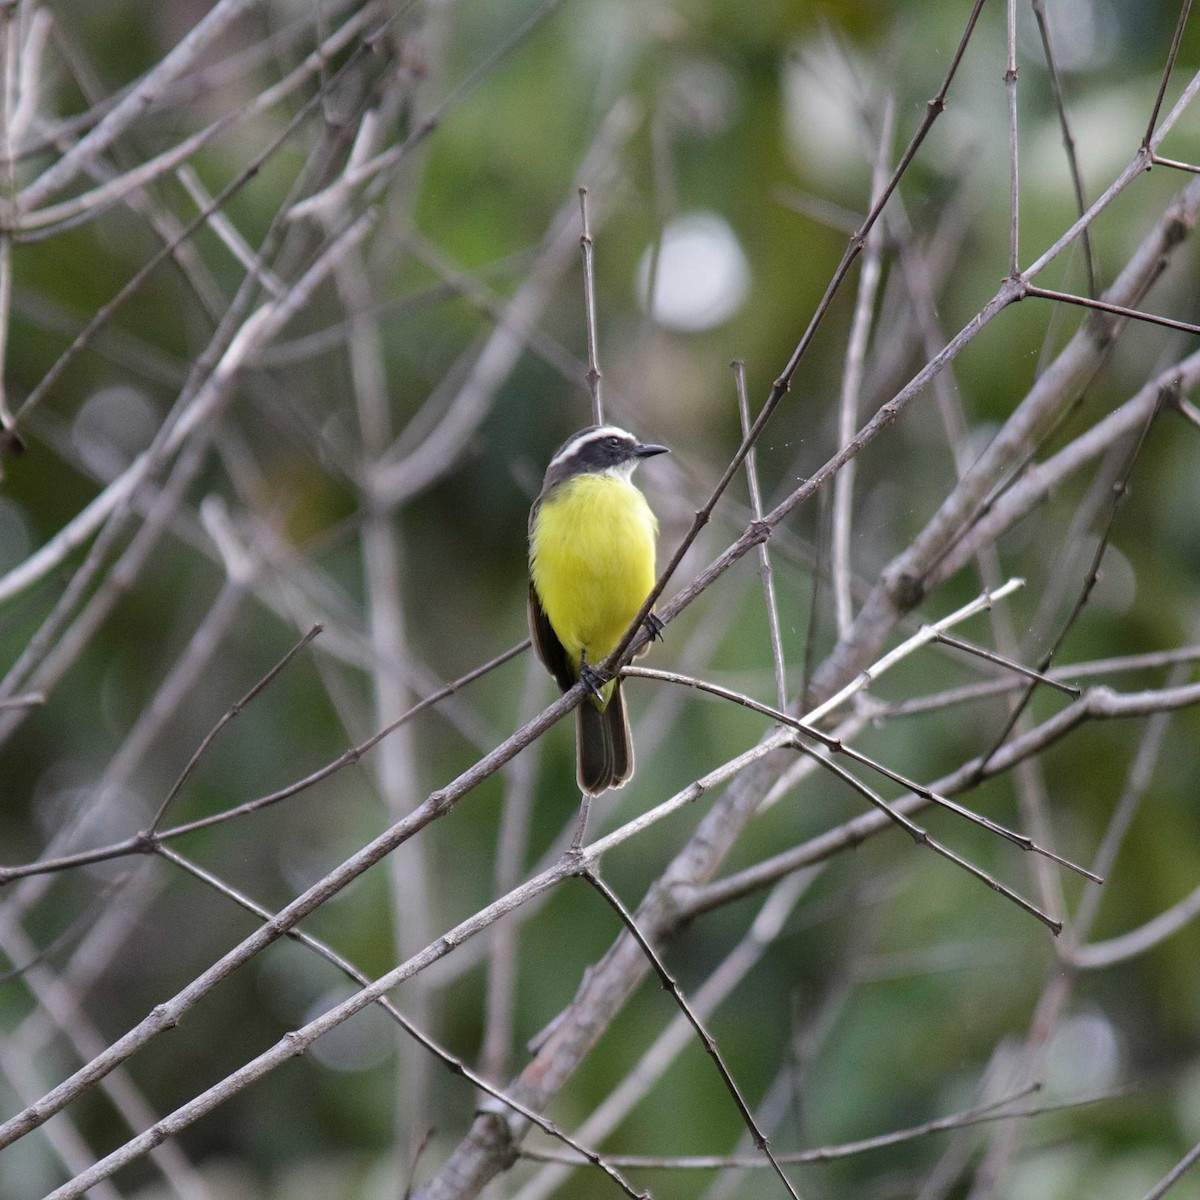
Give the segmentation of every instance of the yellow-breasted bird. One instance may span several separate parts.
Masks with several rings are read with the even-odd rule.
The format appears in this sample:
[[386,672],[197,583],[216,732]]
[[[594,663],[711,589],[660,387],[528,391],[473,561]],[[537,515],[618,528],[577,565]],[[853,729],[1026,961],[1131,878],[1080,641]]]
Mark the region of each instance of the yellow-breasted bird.
[[[666,446],[644,443],[618,427],[603,425],[584,428],[568,439],[552,457],[529,519],[530,578],[529,613],[534,650],[565,693],[582,677],[591,692],[577,708],[577,778],[581,790],[591,796],[624,784],[633,773],[634,759],[630,730],[619,679],[605,681],[592,671],[613,651],[648,596],[655,581],[657,521],[642,493],[631,483],[632,472],[642,459],[668,451]],[[651,621],[652,633],[661,627]]]

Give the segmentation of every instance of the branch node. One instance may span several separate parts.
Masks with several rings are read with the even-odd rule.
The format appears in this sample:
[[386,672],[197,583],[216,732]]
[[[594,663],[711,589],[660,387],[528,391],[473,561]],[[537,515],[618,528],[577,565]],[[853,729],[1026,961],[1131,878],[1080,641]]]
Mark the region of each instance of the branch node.
[[132,853],[148,854],[156,852],[159,843],[159,838],[152,829],[145,829],[135,834],[132,839]]
[[151,1018],[157,1027],[161,1029],[172,1029],[178,1026],[179,1021],[177,1016],[173,1015],[171,1010],[166,1003],[157,1005],[152,1011]]
[[901,612],[908,612],[916,608],[926,595],[926,585],[923,579],[906,571],[902,571],[889,578],[886,582],[886,591],[894,606]]
[[1164,222],[1162,234],[1164,249],[1170,249],[1186,240],[1190,232],[1189,226],[1177,216],[1172,216]]
[[307,1046],[306,1041],[300,1035],[298,1031],[291,1030],[285,1033],[281,1040],[288,1048],[288,1054],[292,1057],[297,1057],[301,1056],[306,1052]]

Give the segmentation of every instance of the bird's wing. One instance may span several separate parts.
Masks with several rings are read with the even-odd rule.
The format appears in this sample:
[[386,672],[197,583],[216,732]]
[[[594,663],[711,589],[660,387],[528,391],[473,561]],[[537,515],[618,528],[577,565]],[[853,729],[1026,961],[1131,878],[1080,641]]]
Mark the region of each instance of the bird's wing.
[[542,606],[532,582],[529,587],[529,621],[533,645],[539,658],[556,680],[562,691],[568,691],[577,680],[577,675]]

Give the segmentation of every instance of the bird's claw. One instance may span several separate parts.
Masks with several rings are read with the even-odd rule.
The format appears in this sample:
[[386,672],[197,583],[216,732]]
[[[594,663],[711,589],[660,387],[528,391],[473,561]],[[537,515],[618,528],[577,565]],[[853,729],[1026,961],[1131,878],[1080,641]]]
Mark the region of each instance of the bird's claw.
[[580,679],[587,691],[593,696],[599,698],[605,685],[609,682],[607,677],[584,661],[580,668]]

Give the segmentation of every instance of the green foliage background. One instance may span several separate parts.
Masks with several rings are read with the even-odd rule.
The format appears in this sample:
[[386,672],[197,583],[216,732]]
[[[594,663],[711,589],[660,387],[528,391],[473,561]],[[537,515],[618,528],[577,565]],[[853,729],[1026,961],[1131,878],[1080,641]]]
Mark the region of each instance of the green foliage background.
[[[378,48],[233,197],[224,212],[252,247],[262,242],[305,170],[335,178],[349,149],[337,123],[410,73],[387,137],[396,144],[432,112],[437,124],[388,179],[362,265],[401,448],[415,447],[531,269],[554,216],[588,183],[596,222],[600,350],[609,416],[675,451],[642,475],[671,549],[741,440],[729,361],[744,359],[755,409],[781,371],[843,253],[848,232],[813,219],[815,200],[862,219],[885,100],[894,102],[896,160],[944,76],[968,14],[967,4],[565,0],[499,60],[488,62],[533,6],[474,1],[397,7]],[[345,310],[328,284],[285,330],[292,359],[246,372],[173,526],[69,671],[0,748],[0,844],[6,864],[37,859],[62,825],[82,817],[72,848],[101,844],[141,829],[214,722],[296,642],[314,606],[285,603],[303,568],[325,589],[327,632],[221,734],[172,808],[172,822],[215,814],[313,772],[373,731],[357,476],[363,458],[348,379]],[[973,880],[891,830],[820,872],[763,960],[711,1022],[733,1072],[753,1102],[794,1059],[797,1096],[772,1141],[783,1150],[863,1138],[973,1105],[992,1057],[1022,1037],[1056,963],[1046,930]],[[581,268],[573,258],[538,317],[539,346],[524,351],[440,479],[394,513],[415,690],[461,675],[524,637],[526,512],[553,447],[588,418]],[[1107,1094],[1101,1102],[1036,1118],[1001,1194],[1009,1199],[1139,1197],[1200,1137],[1200,938],[1193,923],[1140,958],[1079,977],[1054,1038],[1039,1102]],[[478,1104],[472,1089],[435,1065],[429,1111],[406,1113],[393,1025],[371,1012],[353,1022],[340,1051],[292,1063],[235,1098],[179,1139],[219,1196],[384,1196],[414,1160],[413,1136],[434,1131],[415,1172],[428,1175],[460,1137]],[[107,482],[96,454],[127,462],[165,417],[215,325],[186,278],[167,265],[151,275],[21,427],[28,452],[6,460],[0,500],[0,576],[53,537]],[[87,969],[79,1001],[104,1042],[115,1039],[253,928],[227,901],[163,863],[132,858],[54,876],[22,914],[11,966],[43,954],[48,970]],[[945,112],[899,191],[922,253],[948,252],[935,317],[948,336],[975,314],[1007,272],[1009,213],[1002,4],[987,4]],[[1105,576],[1059,656],[1070,663],[1194,642],[1200,541],[1196,430],[1169,414],[1152,429],[1114,526]],[[128,1066],[156,1113],[168,1113],[321,1010],[342,986],[331,970],[293,945],[276,945]],[[121,204],[77,228],[16,245],[5,388],[17,409],[73,336],[161,245],[144,214]],[[180,851],[275,909],[390,824],[368,759],[273,809],[187,837]],[[1130,0],[1056,5],[1064,45],[1097,40],[1064,75],[1088,197],[1094,199],[1138,148],[1179,6]],[[1200,878],[1195,712],[1174,716],[1151,787],[1101,904],[1097,939],[1134,929],[1189,893]],[[204,4],[41,4],[54,21],[40,86],[45,117],[67,117],[93,100],[136,81],[204,14]],[[154,107],[121,143],[111,165],[127,168],[250,100],[313,49],[310,4],[259,4],[210,55],[216,81]],[[954,479],[932,394],[859,458],[855,571],[866,582],[925,524]],[[631,818],[755,741],[766,725],[752,714],[641,682],[630,687],[641,755],[635,783],[599,804],[598,828]],[[638,302],[637,268],[667,221],[695,211],[720,214],[745,252],[751,288],[732,319],[690,335],[654,324]],[[245,598],[202,676],[117,796],[97,795],[97,781],[218,596],[224,575],[196,513],[205,496],[222,498],[239,533],[280,556]],[[747,557],[671,626],[652,660],[773,700],[771,657],[755,564]],[[617,933],[614,918],[581,883],[561,888],[520,931],[514,1066]],[[779,500],[831,455],[856,275],[851,275],[758,448],[765,496]],[[1030,299],[1004,313],[954,365],[973,444],[981,447],[1080,321],[1079,312]],[[419,799],[458,774],[551,696],[522,656],[413,724],[412,786]],[[1104,833],[1145,726],[1112,722],[1085,727],[1041,758],[1056,851],[1087,863]],[[998,546],[1004,571],[1028,579],[1009,607],[1018,634],[1058,627],[1086,575],[1091,544],[1072,523],[1092,481],[1070,483]],[[732,1151],[744,1130],[699,1045],[692,1046],[603,1149],[666,1156]],[[1076,216],[1049,83],[1030,14],[1020,5],[1021,264],[1033,261]],[[424,835],[437,934],[490,901],[504,784],[495,776]],[[812,571],[826,544],[827,508],[801,507],[772,545],[791,692],[835,641],[830,593]],[[860,748],[917,779],[933,779],[989,744],[1005,714],[996,701],[870,728]],[[646,984],[549,1114],[568,1130],[583,1120],[675,1013],[667,995]],[[805,1196],[915,1196],[947,1142],[930,1140],[792,1172]],[[316,915],[311,927],[371,975],[397,962],[389,878],[379,867]],[[728,863],[733,871],[852,817],[862,800],[818,775],[755,822]],[[434,970],[432,1032],[467,1063],[478,1057],[486,988],[481,944]],[[1102,281],[1110,280],[1183,182],[1159,167],[1137,181],[1092,228]],[[1147,325],[1129,330],[1084,401],[1083,416],[1113,408],[1195,337]],[[540,743],[527,871],[575,817],[570,737],[561,726]],[[214,193],[256,158],[312,91],[233,127],[194,156],[194,171]],[[759,901],[752,897],[696,922],[667,952],[685,990],[694,989],[743,936]],[[687,811],[612,855],[605,876],[632,906],[696,824]],[[84,549],[0,609],[0,666],[14,663],[83,561]],[[1030,893],[1029,864],[1013,847],[937,813],[928,828],[973,861]],[[916,339],[887,362],[874,356],[902,302],[894,290],[880,303],[861,411],[867,416],[926,360]],[[979,678],[979,666],[925,650],[872,693],[893,702]],[[0,1155],[0,1195],[41,1196],[64,1177],[47,1143],[35,1134]],[[740,479],[678,574],[682,584],[745,527],[749,505]],[[1196,249],[1189,243],[1151,296],[1153,310],[1197,322]],[[656,1197],[771,1194],[762,1171],[708,1193],[714,1174],[639,1173]],[[0,985],[0,1026],[15,1039],[42,1029],[44,1002],[19,974]],[[631,132],[601,179],[580,179],[579,161],[617,105],[629,105]],[[97,1156],[129,1136],[108,1102],[92,1093],[68,1111]],[[226,304],[245,271],[207,229],[193,243]],[[79,1065],[61,1033],[48,1029],[34,1061],[45,1089]],[[1024,825],[1011,779],[968,798],[995,820]],[[920,613],[935,619],[978,592],[977,574],[963,570]],[[1200,62],[1200,30],[1191,22],[1167,94],[1170,105]],[[144,1163],[117,1176],[124,1195],[163,1195],[156,1171]],[[149,192],[157,211],[194,215],[180,185],[166,179]],[[1196,162],[1200,135],[1193,111],[1163,150]],[[1042,284],[1083,291],[1083,260],[1074,252]],[[1037,607],[1071,553],[1071,584],[1046,623]],[[612,1182],[576,1172],[561,1194],[611,1196]],[[84,419],[106,388],[126,397],[98,427]],[[5,1116],[33,1098],[12,1075],[0,1087]],[[316,251],[319,228],[289,242],[293,267]],[[47,149],[18,164],[23,185],[54,157]],[[300,338],[334,328],[326,350],[304,354]],[[894,256],[884,254],[885,287],[899,287]],[[1062,698],[1040,694],[1033,712],[1047,716]],[[237,56],[281,33],[258,61]],[[1069,908],[1084,885],[1062,877]],[[1118,686],[1159,686],[1161,671]],[[519,1165],[495,1194],[532,1173]]]

